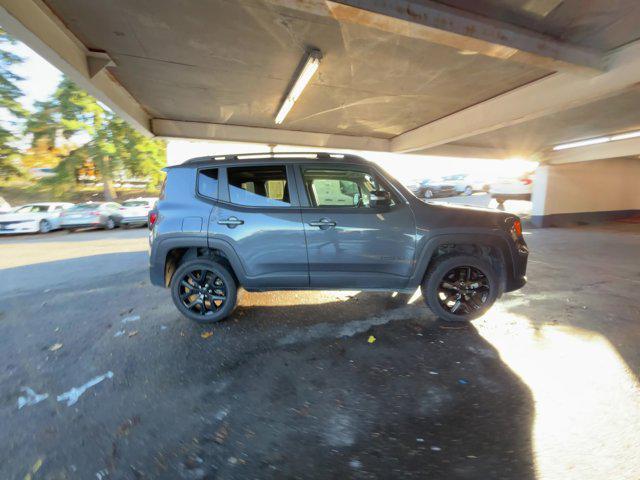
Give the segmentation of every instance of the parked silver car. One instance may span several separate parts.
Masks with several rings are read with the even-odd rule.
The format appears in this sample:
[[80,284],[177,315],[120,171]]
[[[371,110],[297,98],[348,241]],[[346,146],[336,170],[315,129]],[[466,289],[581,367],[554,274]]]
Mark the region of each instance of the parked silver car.
[[119,209],[122,216],[121,226],[142,225],[146,225],[148,221],[148,213],[154,206],[158,198],[147,198],[137,197],[139,198],[124,201]]
[[74,205],[72,203],[56,202],[49,203],[39,203],[27,204],[16,208],[10,212],[0,216],[0,234],[25,233],[47,233],[53,230],[60,228],[60,222],[61,214]]
[[122,219],[122,215],[120,211],[120,204],[113,202],[89,202],[78,204],[71,208],[65,211],[61,217],[61,227],[72,231],[81,228],[102,228],[110,230],[120,225]]

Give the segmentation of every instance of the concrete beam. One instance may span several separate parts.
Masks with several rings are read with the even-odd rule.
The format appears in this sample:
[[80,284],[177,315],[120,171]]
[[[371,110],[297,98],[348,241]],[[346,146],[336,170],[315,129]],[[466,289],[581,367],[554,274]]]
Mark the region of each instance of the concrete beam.
[[460,111],[436,121],[397,136],[391,140],[391,150],[395,152],[413,152],[430,148],[524,122],[590,103],[613,95],[640,82],[640,42],[635,42],[611,53],[609,57],[609,70],[593,78],[587,78],[567,73],[556,73]]
[[107,67],[111,67],[115,66],[115,63],[107,53],[101,52],[92,52],[94,51],[88,53],[87,60],[87,65],[90,78],[94,78],[97,74]]
[[65,74],[79,86],[106,105],[144,135],[151,136],[149,115],[138,103],[109,73],[104,67],[90,66],[94,52],[89,51],[60,21],[46,5],[39,0],[2,0],[0,8],[0,25],[11,35],[20,40]]
[[449,157],[471,158],[486,159],[505,159],[516,156],[507,150],[495,148],[452,144],[446,144],[422,151],[413,152],[413,154]]
[[299,146],[319,147],[337,149],[380,151],[389,151],[389,140],[377,138],[307,132],[278,129],[194,122],[190,122],[160,119],[152,119],[152,130],[155,135],[168,138],[181,138],[269,144]]
[[483,55],[526,64],[553,71],[559,71],[590,75],[597,74],[605,69],[605,60],[601,53],[559,41],[553,38],[507,23],[495,20],[429,0],[341,0],[332,1],[327,0],[327,5],[333,17],[340,22],[356,23],[396,34],[420,39],[454,48],[478,53]]
[[[613,141],[605,143],[550,152],[543,157],[546,163],[553,164],[561,164],[624,157],[640,156],[640,137],[623,140]],[[640,182],[640,177],[637,181]]]

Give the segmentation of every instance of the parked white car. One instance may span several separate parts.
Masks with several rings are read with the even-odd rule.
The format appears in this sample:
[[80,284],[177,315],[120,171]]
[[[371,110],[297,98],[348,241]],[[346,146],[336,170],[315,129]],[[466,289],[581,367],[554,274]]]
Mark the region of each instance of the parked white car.
[[54,203],[36,203],[20,206],[9,213],[3,214],[0,218],[0,234],[31,233],[47,233],[53,230],[60,228],[60,216],[63,211],[73,206],[73,203],[56,202]]
[[0,214],[8,213],[11,211],[11,207],[9,203],[2,197],[0,197]]
[[157,198],[145,198],[139,197],[139,198],[127,200],[122,203],[120,209],[119,209],[122,216],[120,223],[122,226],[141,225],[146,225],[148,220],[148,213],[154,206],[157,201]]
[[529,172],[517,177],[504,178],[500,179],[496,182],[491,184],[489,190],[491,197],[497,200],[498,204],[502,204],[507,200],[531,200],[533,185],[533,172]]
[[460,195],[470,195],[475,192],[482,191],[484,188],[484,182],[480,179],[467,174],[457,174],[443,177],[442,182],[452,186],[455,188],[455,192]]

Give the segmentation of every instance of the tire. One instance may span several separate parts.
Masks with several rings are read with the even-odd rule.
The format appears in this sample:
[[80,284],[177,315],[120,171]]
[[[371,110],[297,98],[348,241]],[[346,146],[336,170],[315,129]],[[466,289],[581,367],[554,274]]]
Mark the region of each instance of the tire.
[[469,196],[472,195],[473,191],[473,188],[470,186],[466,186],[463,193],[465,196]]
[[51,223],[44,219],[40,221],[39,226],[39,233],[49,233],[52,229]]
[[506,200],[504,197],[495,197],[496,201],[497,201],[498,205],[504,205],[504,204]]
[[[500,283],[499,275],[495,272],[488,260],[478,256],[467,254],[452,254],[437,258],[429,268],[421,287],[423,297],[427,305],[440,319],[451,322],[468,322],[481,316],[491,307],[499,295]],[[464,281],[465,288],[459,275],[460,271],[464,277],[471,271],[472,277],[470,281]],[[455,288],[444,287],[445,283]],[[478,271],[482,277],[477,274]]]
[[432,190],[430,189],[426,189],[424,194],[424,198],[426,199],[430,199],[434,197],[434,194]]
[[[172,300],[179,311],[186,317],[198,323],[205,324],[217,322],[229,316],[235,308],[237,299],[237,287],[234,277],[226,267],[214,261],[206,259],[195,259],[186,262],[177,268],[173,276],[170,285]],[[217,282],[219,278],[222,282],[222,286],[214,283],[214,288],[207,290],[214,294],[218,293],[217,300],[213,301],[207,298],[207,291],[204,287],[209,281]],[[206,271],[204,283],[200,280],[202,271]],[[183,281],[190,285],[194,285],[194,289],[186,288]],[[189,291],[200,292],[189,295]],[[220,301],[220,306],[216,305],[214,301]],[[189,308],[187,303],[191,303],[193,307]],[[225,297],[223,301],[219,297]],[[204,291],[203,295],[199,294]],[[214,306],[215,310],[210,307]]]
[[109,230],[113,230],[116,226],[116,224],[113,218],[112,217],[108,217],[107,221],[105,222],[104,229]]

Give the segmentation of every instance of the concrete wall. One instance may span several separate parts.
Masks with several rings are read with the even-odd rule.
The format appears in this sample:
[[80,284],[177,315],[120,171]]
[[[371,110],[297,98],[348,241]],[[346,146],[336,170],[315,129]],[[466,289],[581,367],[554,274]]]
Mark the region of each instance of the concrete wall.
[[539,226],[559,225],[580,222],[600,221],[632,215],[640,212],[640,158],[617,158],[602,160],[556,165],[541,166],[536,173],[533,195],[532,224]]

